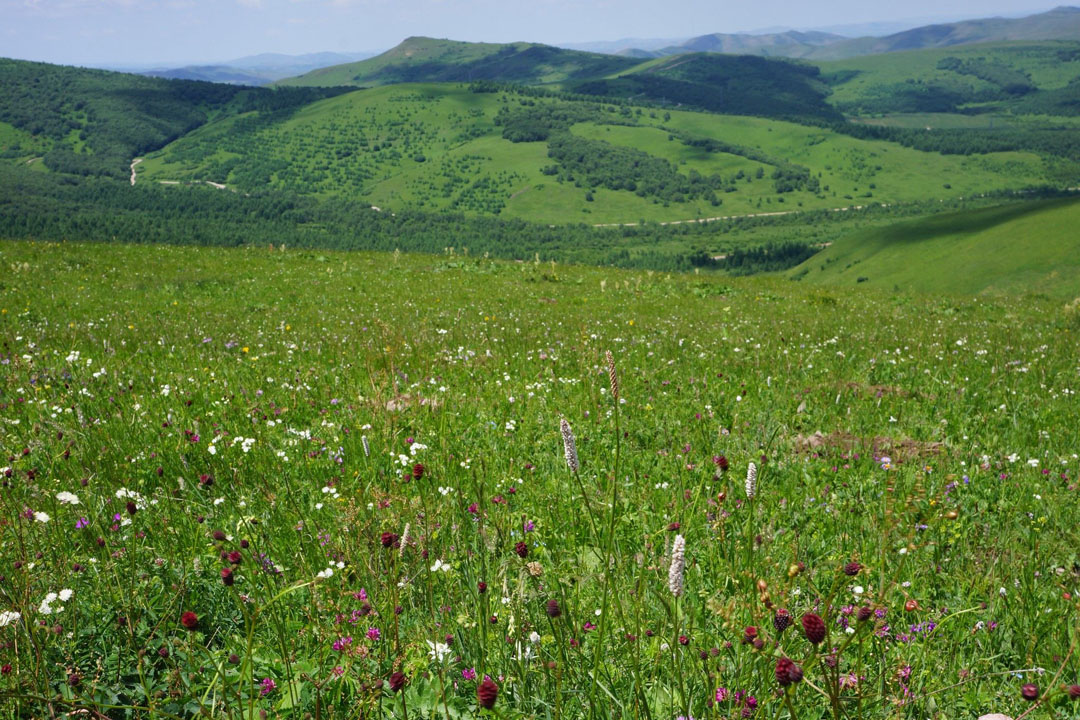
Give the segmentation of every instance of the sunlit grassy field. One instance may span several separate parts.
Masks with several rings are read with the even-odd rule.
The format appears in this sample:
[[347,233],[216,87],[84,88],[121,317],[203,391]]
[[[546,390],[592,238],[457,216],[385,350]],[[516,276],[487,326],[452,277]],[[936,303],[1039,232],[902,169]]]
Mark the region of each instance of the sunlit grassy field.
[[0,247],[0,432],[5,456],[0,511],[0,717],[294,718],[972,718],[991,711],[1017,716],[1039,702],[1031,717],[1072,717],[1076,709],[1062,688],[1077,682],[1077,390],[1076,315],[1058,301],[1006,296],[982,299],[819,288],[775,278],[735,280],[482,260],[472,257],[7,242]]

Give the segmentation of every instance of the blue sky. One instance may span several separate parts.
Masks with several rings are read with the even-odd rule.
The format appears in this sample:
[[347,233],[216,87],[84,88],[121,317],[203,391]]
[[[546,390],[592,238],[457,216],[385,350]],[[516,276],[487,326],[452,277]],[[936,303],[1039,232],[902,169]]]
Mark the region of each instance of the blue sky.
[[0,56],[78,64],[118,65],[208,63],[263,52],[369,51],[390,48],[409,35],[424,35],[472,41],[504,42],[522,40],[552,43],[614,40],[626,37],[686,37],[714,32],[732,32],[779,26],[802,28],[893,20],[952,19],[1043,11],[1054,3],[1019,0],[913,0],[887,4],[864,0],[756,0],[752,2],[713,0],[0,0]]

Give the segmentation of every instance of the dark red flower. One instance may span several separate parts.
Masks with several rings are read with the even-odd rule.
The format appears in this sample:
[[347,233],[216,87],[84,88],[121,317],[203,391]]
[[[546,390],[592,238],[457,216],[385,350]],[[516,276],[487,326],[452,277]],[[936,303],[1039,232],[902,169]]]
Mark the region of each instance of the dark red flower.
[[1029,702],[1033,702],[1039,698],[1039,690],[1036,684],[1029,683],[1022,686],[1021,691],[1022,697]]
[[405,685],[407,680],[405,674],[399,671],[396,671],[390,675],[389,680],[390,689],[397,694]]
[[12,672],[12,666],[9,664],[4,664],[0,669],[0,674],[7,675]]
[[799,666],[791,660],[785,657],[777,660],[775,671],[775,676],[778,683],[782,686],[787,686],[801,681],[803,677],[803,672],[800,666]]
[[233,551],[228,554],[227,558],[230,563],[234,565],[239,565],[242,561],[242,554],[238,551]]
[[381,534],[380,540],[383,547],[388,548],[397,547],[399,542],[399,537],[397,534],[389,532],[385,532]]
[[685,646],[689,645],[690,640],[689,640],[688,636],[684,635],[680,635],[678,639],[678,641],[681,645]]
[[561,616],[562,612],[557,600],[555,599],[551,599],[547,601],[546,608],[547,615],[551,618],[557,618]]
[[420,463],[416,463],[412,468],[412,476],[415,480],[419,480],[423,477],[425,469],[424,465]]
[[873,612],[871,608],[867,606],[863,606],[858,609],[856,617],[858,622],[865,622],[871,619]]
[[226,535],[223,531],[219,530],[213,530],[212,536],[215,541],[222,542],[226,540]]
[[181,617],[181,623],[186,629],[191,630],[198,628],[199,624],[198,616],[193,611],[185,611]]
[[744,634],[742,642],[745,644],[752,644],[758,636],[758,628],[755,626],[747,626],[744,630]]
[[526,543],[522,541],[520,541],[515,544],[514,549],[515,553],[520,557],[524,559],[528,556],[528,547]]
[[477,587],[479,594],[484,594],[487,590],[487,584],[482,581],[477,582]]
[[485,676],[484,681],[477,686],[477,699],[480,707],[489,710],[493,708],[497,699],[499,688],[490,678]]
[[781,608],[776,610],[773,617],[773,623],[774,627],[778,633],[781,633],[792,624],[792,617],[790,613],[787,609]]
[[136,514],[137,510],[136,504],[132,501],[128,501],[126,504],[126,509],[128,514],[132,516]]
[[1074,701],[1080,699],[1080,685],[1073,684],[1067,687],[1066,691],[1070,699]]
[[845,575],[852,577],[858,575],[862,568],[861,564],[857,562],[849,562],[844,566],[843,571]]
[[67,682],[70,687],[75,688],[80,685],[82,680],[81,676],[77,673],[73,672],[74,673],[69,674]]
[[825,640],[827,635],[827,629],[825,623],[819,615],[812,613],[807,613],[802,616],[801,623],[807,638],[813,644],[819,644]]
[[726,472],[729,468],[729,462],[727,458],[722,454],[714,457],[714,463],[718,466],[720,470]]
[[233,585],[234,581],[233,573],[233,569],[229,567],[221,568],[220,575],[224,585],[229,586]]

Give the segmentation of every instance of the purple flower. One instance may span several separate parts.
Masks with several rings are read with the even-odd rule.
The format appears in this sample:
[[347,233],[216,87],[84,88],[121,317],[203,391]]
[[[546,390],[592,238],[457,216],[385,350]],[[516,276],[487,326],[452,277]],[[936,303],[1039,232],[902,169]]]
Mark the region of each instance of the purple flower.
[[380,639],[381,635],[380,630],[375,627],[370,627],[367,631],[366,636],[371,640],[375,641]]
[[75,525],[76,529],[82,529],[88,527],[89,523],[86,517],[80,517]]
[[345,650],[347,646],[352,643],[352,636],[346,636],[340,638],[332,644],[332,649],[340,652]]
[[272,678],[267,677],[262,680],[261,683],[260,695],[265,696],[273,692],[276,688],[276,684]]
[[462,670],[462,676],[465,681],[472,681],[476,679],[477,674],[474,668],[467,668]]

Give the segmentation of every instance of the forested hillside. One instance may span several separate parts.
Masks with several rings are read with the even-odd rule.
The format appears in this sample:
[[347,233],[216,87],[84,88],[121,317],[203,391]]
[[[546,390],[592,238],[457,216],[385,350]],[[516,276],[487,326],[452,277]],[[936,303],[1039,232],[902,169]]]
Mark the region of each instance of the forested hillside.
[[[281,113],[342,92],[336,89],[314,88],[275,91],[205,82],[154,78],[145,76],[4,59],[0,58],[0,121],[34,137],[27,149],[44,149],[44,165],[55,171],[84,175],[126,176],[133,157],[160,147],[217,117],[248,112]],[[22,147],[5,147],[4,155],[18,157]]]

